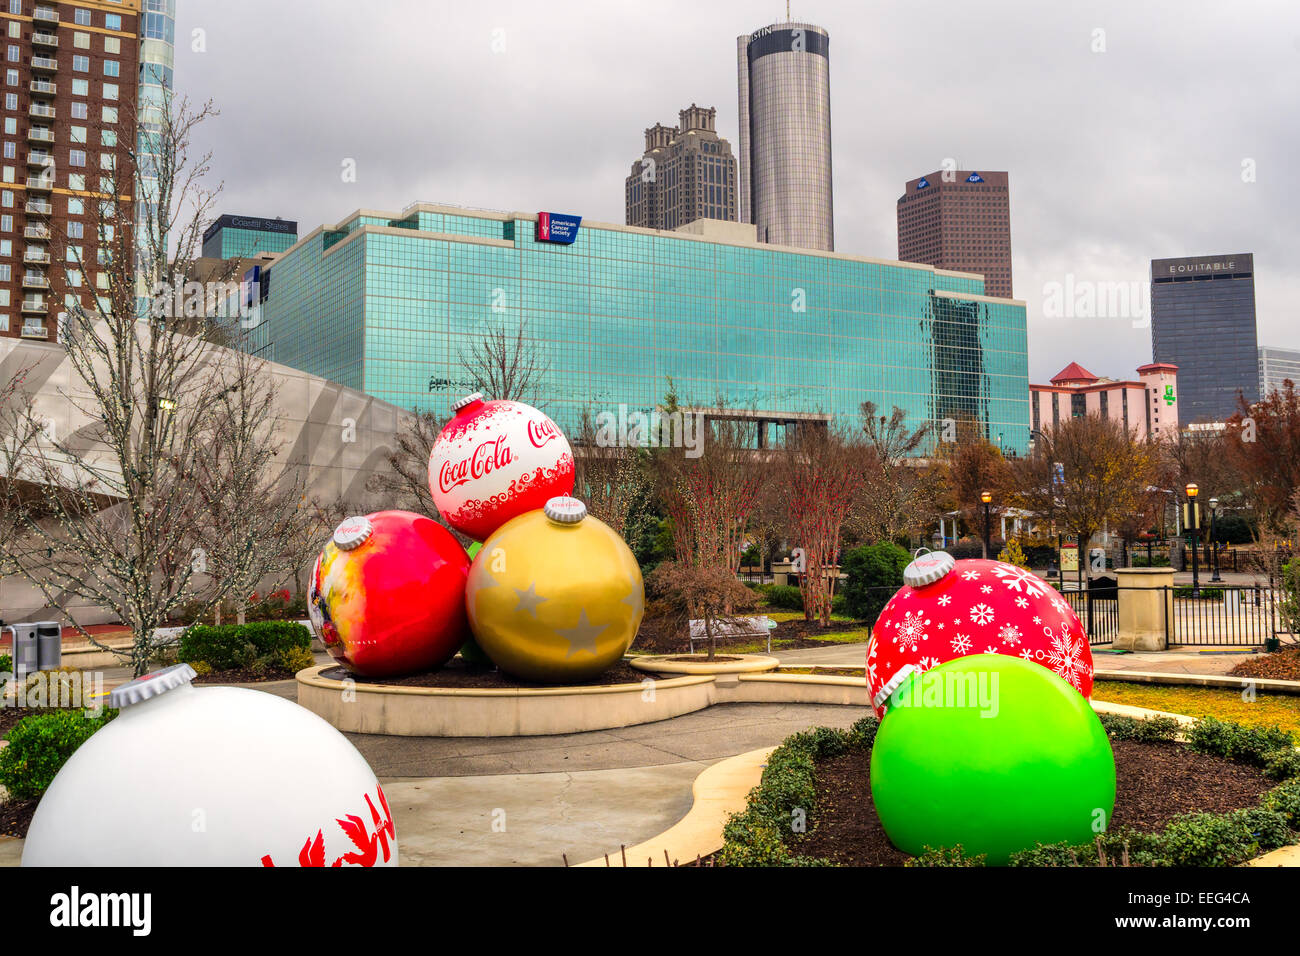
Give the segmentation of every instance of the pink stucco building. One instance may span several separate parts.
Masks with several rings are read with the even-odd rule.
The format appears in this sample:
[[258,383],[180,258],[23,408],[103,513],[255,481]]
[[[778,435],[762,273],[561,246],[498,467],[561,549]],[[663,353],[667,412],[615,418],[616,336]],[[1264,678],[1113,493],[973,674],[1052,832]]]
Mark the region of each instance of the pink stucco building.
[[1094,413],[1122,421],[1138,439],[1149,438],[1157,439],[1178,432],[1177,391],[1177,365],[1165,363],[1152,363],[1138,367],[1136,380],[1116,380],[1097,376],[1073,362],[1051,379],[1051,385],[1030,385],[1031,417],[1034,432],[1050,429],[1062,420]]

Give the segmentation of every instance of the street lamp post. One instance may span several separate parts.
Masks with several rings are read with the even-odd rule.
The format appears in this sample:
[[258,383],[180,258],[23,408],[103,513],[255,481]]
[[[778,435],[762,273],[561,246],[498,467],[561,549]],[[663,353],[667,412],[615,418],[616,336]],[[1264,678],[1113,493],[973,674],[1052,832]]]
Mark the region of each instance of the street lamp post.
[[1209,543],[1211,548],[1212,570],[1211,583],[1221,582],[1216,535],[1216,524],[1217,510],[1219,502],[1217,498],[1210,498],[1209,503],[1211,514],[1211,526],[1209,536]]
[[984,520],[984,555],[986,559],[991,558],[990,515],[990,505],[992,498],[991,492],[987,491],[983,491],[980,497],[983,504]]
[[1192,598],[1200,598],[1199,583],[1199,562],[1198,558],[1199,546],[1199,520],[1196,507],[1199,488],[1195,483],[1188,483],[1185,489],[1188,501],[1188,519],[1187,524],[1192,536],[1192,559],[1193,579]]

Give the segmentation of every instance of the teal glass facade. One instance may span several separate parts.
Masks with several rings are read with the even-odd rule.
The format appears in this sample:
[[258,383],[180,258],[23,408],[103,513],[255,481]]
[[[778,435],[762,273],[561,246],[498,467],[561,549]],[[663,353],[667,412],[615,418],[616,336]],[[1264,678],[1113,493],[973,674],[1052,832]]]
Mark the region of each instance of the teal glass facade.
[[278,253],[288,250],[297,240],[297,234],[231,227],[223,227],[204,240],[202,247],[202,256],[225,259],[238,258],[249,258],[260,252]]
[[855,425],[862,401],[906,409],[910,422],[974,419],[986,435],[1009,451],[1023,452],[1030,436],[1025,306],[983,296],[983,279],[918,266],[584,222],[572,246],[535,242],[533,217],[418,205],[400,216],[360,213],[336,227],[315,230],[269,267],[267,295],[251,342],[264,357],[337,381],[403,407],[449,412],[450,403],[475,387],[458,359],[488,326],[516,327],[522,318],[550,367],[541,402],[561,427],[573,430],[584,411],[650,410],[663,400],[671,380],[682,406],[714,407],[718,401],[779,419],[782,413],[827,413]]

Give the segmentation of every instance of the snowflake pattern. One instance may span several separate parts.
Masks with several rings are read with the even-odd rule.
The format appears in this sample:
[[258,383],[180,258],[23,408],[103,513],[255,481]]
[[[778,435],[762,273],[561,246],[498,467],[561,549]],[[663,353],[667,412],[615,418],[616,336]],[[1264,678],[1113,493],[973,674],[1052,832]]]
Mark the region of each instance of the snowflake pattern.
[[920,641],[929,639],[924,629],[931,623],[928,619],[923,618],[921,610],[914,612],[905,612],[903,622],[899,624],[893,640],[905,650],[913,650],[919,647]]
[[1038,576],[1027,570],[1010,564],[998,563],[992,570],[1011,591],[1020,592],[1024,588],[1024,593],[1030,597],[1040,597],[1045,595],[1043,588],[1047,586]]
[[1023,635],[1019,628],[1011,624],[1005,624],[999,632],[999,636],[1003,639],[1003,643],[1014,646],[1020,643]]
[[980,578],[980,572],[976,570],[967,570],[962,573],[962,578],[965,580],[974,580]]
[[970,620],[982,626],[985,626],[992,622],[994,614],[993,609],[986,604],[981,603],[973,606],[970,610]]
[[1024,609],[1028,607],[1029,603],[1024,597],[1017,597],[1014,602],[1018,608]]
[[924,671],[938,665],[940,662],[936,657],[924,657],[919,659],[918,664],[921,671]]
[[941,606],[946,606],[950,603],[952,599],[950,595],[945,594],[939,597],[937,603]]
[[972,645],[969,636],[959,633],[950,642],[953,651],[959,655],[966,655],[970,650]]
[[1048,666],[1077,690],[1083,692],[1083,677],[1091,678],[1093,667],[1082,658],[1087,645],[1081,640],[1075,638],[1068,627],[1063,625],[1059,634],[1052,634],[1051,646],[1046,652]]
[[1000,654],[1000,649],[995,646],[991,645],[985,648],[984,653],[989,654]]
[[993,588],[989,585],[983,585],[980,589],[981,593],[988,594],[992,593]]

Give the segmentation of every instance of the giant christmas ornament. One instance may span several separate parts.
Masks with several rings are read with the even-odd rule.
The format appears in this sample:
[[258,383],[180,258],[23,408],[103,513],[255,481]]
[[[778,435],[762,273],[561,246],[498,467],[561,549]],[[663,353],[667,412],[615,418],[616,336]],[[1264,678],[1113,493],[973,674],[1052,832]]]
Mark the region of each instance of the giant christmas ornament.
[[914,673],[893,695],[888,715],[880,724],[870,756],[870,783],[873,802],[887,835],[897,847],[916,856],[931,848],[962,846],[967,855],[986,854],[990,864],[1003,865],[1014,851],[1054,842],[1088,843],[1109,824],[1116,791],[1115,761],[1105,732],[1085,697],[1049,670],[1015,656],[975,654],[944,663],[923,673]]
[[884,716],[885,698],[911,674],[968,654],[988,653],[1015,656],[1050,669],[1086,697],[1091,695],[1093,666],[1088,637],[1072,608],[1054,588],[1028,570],[1000,561],[973,559],[955,560],[945,552],[929,552],[913,560],[904,571],[905,584],[888,603],[874,625],[867,655],[867,683],[877,717]]
[[543,509],[514,518],[485,541],[471,568],[466,593],[470,626],[478,643],[500,669],[521,678],[548,683],[578,682],[596,676],[621,658],[637,632],[645,607],[642,576],[632,552],[618,535],[604,523],[586,514],[585,504],[571,497],[552,498]]
[[403,511],[386,511],[345,519],[317,560],[310,583],[309,604],[313,624],[331,656],[356,673],[374,677],[393,676],[438,666],[453,656],[469,635],[462,597],[470,559],[451,533],[430,518]]
[[[479,646],[471,634],[460,649],[459,654],[465,664],[475,667],[489,667],[493,666],[491,659]],[[471,561],[476,557],[482,546],[480,542],[474,541],[467,550],[467,554]]]
[[32,820],[23,851],[23,866],[396,866],[399,860],[395,828],[385,793],[365,760],[345,737],[317,715],[275,695],[231,687],[193,688],[193,668],[181,663],[113,689],[109,703],[121,713],[76,750],[47,789]]
[[530,405],[508,400],[484,401],[481,393],[473,393],[455,404],[455,415],[435,440],[428,468],[430,489],[434,502],[449,525],[480,542],[506,522],[526,512],[542,508],[551,497],[571,494],[574,484],[574,460],[568,441],[551,419]]

